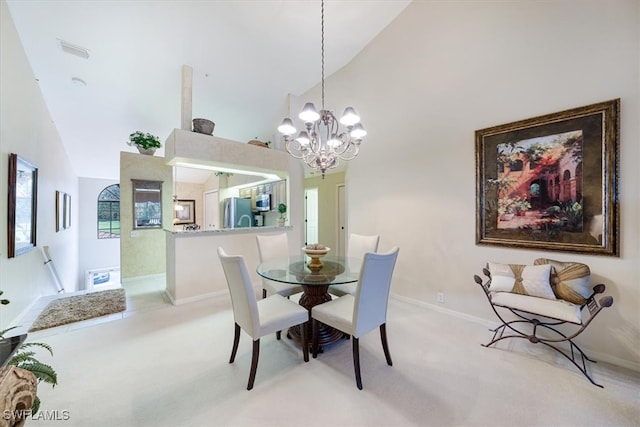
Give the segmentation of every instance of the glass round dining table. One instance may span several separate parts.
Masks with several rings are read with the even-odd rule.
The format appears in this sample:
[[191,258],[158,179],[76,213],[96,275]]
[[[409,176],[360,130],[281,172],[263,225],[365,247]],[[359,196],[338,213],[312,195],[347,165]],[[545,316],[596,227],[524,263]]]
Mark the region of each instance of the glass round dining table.
[[[333,285],[353,283],[358,281],[362,259],[341,256],[327,255],[321,258],[323,266],[319,268],[309,268],[310,258],[305,255],[298,255],[268,261],[259,264],[256,270],[258,275],[271,281],[289,284],[302,285],[303,291],[298,304],[310,310],[314,306],[331,300],[332,298],[328,291],[329,287]],[[321,346],[335,342],[343,338],[344,334],[336,329],[320,324],[318,341]],[[301,343],[301,333],[298,327],[289,328],[289,335]],[[311,344],[311,326],[309,321],[306,325],[310,344]]]

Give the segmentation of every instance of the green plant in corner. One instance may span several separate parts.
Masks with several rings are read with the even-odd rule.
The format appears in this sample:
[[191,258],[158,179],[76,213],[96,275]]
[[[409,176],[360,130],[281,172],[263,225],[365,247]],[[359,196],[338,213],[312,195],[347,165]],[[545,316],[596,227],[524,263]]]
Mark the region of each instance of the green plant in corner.
[[283,203],[280,203],[278,206],[278,211],[280,214],[280,219],[286,219],[287,206]]
[[[51,366],[41,362],[36,357],[36,353],[31,348],[39,347],[46,350],[53,356],[52,347],[45,343],[33,342],[27,342],[22,344],[14,355],[7,363],[7,365],[12,365],[31,372],[35,375],[39,383],[44,382],[50,384],[54,387],[57,385],[57,373]],[[41,401],[36,394],[31,410],[33,414],[38,411]],[[4,335],[8,332],[16,328],[15,326],[0,331],[0,339],[4,339]],[[0,299],[0,304],[6,305],[11,302],[6,299]],[[0,297],[4,292],[0,291]]]
[[129,137],[129,141],[126,143],[130,146],[137,146],[145,150],[158,148],[162,147],[158,136],[151,135],[150,133],[144,133],[140,131],[136,131],[131,133]]

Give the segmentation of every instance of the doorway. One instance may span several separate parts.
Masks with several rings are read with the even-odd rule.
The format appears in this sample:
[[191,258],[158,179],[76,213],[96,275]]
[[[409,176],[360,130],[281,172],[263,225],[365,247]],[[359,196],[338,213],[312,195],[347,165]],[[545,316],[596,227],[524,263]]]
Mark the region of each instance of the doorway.
[[318,243],[318,188],[306,188],[304,197],[305,207],[304,211],[305,215],[304,219],[305,225],[305,245],[314,243]]
[[220,228],[220,215],[219,211],[220,207],[219,198],[219,194],[217,190],[213,191],[209,191],[204,193],[204,230],[212,230]]
[[337,205],[337,230],[338,234],[337,237],[338,255],[346,255],[346,244],[347,226],[346,222],[347,214],[346,200],[345,193],[346,189],[345,184],[338,184],[336,189]]

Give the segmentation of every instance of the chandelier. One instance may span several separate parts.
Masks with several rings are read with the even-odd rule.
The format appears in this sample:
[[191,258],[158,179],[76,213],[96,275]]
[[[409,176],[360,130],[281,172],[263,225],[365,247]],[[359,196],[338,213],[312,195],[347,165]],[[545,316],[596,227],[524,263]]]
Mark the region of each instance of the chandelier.
[[[330,110],[325,109],[324,47],[324,0],[321,1],[321,61],[322,65],[321,84],[321,96],[322,108],[318,112],[312,102],[306,103],[298,117],[304,122],[305,130],[300,131],[296,138],[292,137],[297,131],[290,118],[284,118],[277,130],[284,135],[286,151],[294,158],[301,159],[310,167],[320,171],[324,180],[326,170],[337,167],[340,160],[351,160],[357,156],[362,139],[366,133],[355,110],[351,107],[346,108],[339,122]],[[340,124],[344,125],[347,130],[340,129]]]

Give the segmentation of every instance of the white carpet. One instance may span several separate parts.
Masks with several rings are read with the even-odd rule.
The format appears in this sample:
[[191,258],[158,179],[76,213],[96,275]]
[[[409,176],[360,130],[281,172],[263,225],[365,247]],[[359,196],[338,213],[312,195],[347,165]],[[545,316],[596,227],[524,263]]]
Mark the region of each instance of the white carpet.
[[[253,391],[246,390],[251,354],[251,340],[243,333],[234,365],[228,363],[233,337],[233,322],[229,300],[220,298],[179,306],[157,305],[119,320],[39,338],[36,334],[29,338],[53,345],[55,358],[49,359],[58,372],[59,384],[55,389],[43,384],[39,389],[43,411],[68,411],[68,421],[32,421],[36,426],[449,426],[640,426],[640,373],[601,363],[593,366],[593,377],[606,388],[595,387],[575,368],[543,348],[520,341],[497,348],[482,348],[491,333],[483,326],[393,299],[389,306],[388,335],[393,367],[386,366],[377,330],[360,339],[363,391],[356,389],[349,341],[340,342],[305,364],[300,350],[287,338],[277,342],[274,335],[261,340],[260,360]],[[158,292],[149,296],[158,302]]]

